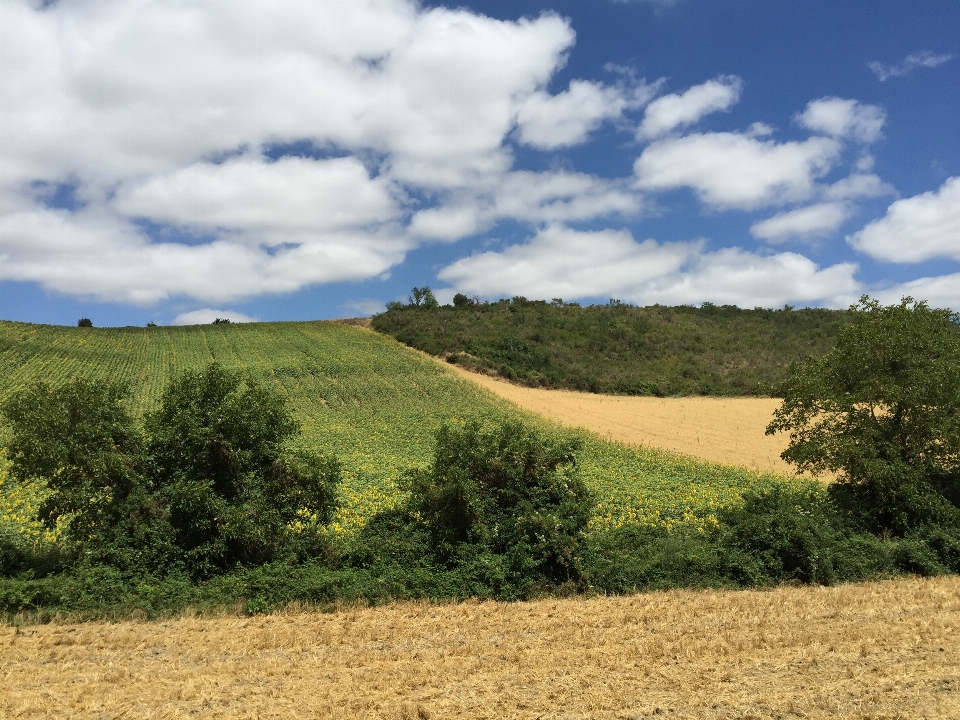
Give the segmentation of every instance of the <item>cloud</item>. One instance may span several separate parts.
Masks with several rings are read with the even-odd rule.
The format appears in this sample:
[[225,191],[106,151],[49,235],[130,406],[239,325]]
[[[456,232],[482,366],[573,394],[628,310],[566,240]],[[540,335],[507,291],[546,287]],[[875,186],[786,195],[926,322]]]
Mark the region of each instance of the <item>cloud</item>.
[[920,68],[934,68],[955,58],[955,54],[935,54],[928,51],[909,55],[898,65],[886,65],[878,61],[869,62],[868,66],[882,83],[893,77],[905,77],[915,69]]
[[794,253],[762,255],[734,248],[705,253],[703,241],[660,243],[650,240],[636,242],[628,231],[581,232],[557,224],[541,230],[530,242],[465,258],[446,266],[437,277],[465,294],[491,297],[519,295],[545,299],[559,297],[567,299],[615,297],[639,304],[697,304],[708,301],[720,304],[779,306],[789,302],[832,303],[835,295],[856,292],[861,286],[854,278],[857,265],[844,263],[820,270],[811,260]]
[[119,190],[112,206],[126,216],[150,218],[155,221],[210,230],[221,228],[241,230],[254,237],[254,242],[273,244],[314,237],[346,228],[378,226],[399,218],[400,210],[391,183],[382,177],[371,179],[362,163],[355,158],[316,160],[298,157],[285,157],[269,164],[260,156],[244,155],[219,164],[196,163],[170,174],[156,176],[139,185],[131,184]]
[[851,207],[843,203],[831,202],[816,204],[780,214],[752,225],[750,231],[753,236],[774,243],[779,243],[795,237],[806,238],[825,235],[835,230],[852,215]]
[[257,322],[257,319],[238,312],[233,310],[220,310],[209,308],[204,308],[188,312],[181,313],[175,317],[171,324],[176,325],[189,325],[210,324],[216,319],[227,319],[232,323],[242,323]]
[[445,240],[454,240],[488,229],[499,220],[508,219],[537,224],[588,220],[612,215],[633,216],[640,212],[642,201],[640,195],[623,181],[612,181],[581,173],[563,171],[543,172],[516,171],[495,178],[487,187],[453,195],[439,207],[422,210],[414,215],[410,224],[410,232],[418,237]]
[[960,177],[951,177],[935,192],[928,192],[912,197],[898,200],[889,206],[884,217],[874,221],[847,238],[848,243],[856,249],[880,260],[903,263],[918,262],[938,257],[960,260]]
[[551,149],[579,144],[585,141],[588,135],[605,121],[621,118],[624,110],[642,107],[654,93],[654,87],[641,82],[634,85],[607,86],[597,83],[573,79],[566,91],[553,96],[541,90],[531,95],[520,108],[517,116],[518,136],[521,143],[540,149]]
[[[323,3],[217,0],[196,4],[102,0],[95,3],[2,3],[4,40],[0,47],[0,163],[0,278],[33,281],[58,292],[145,305],[182,294],[212,304],[268,293],[286,293],[308,284],[377,277],[425,237],[461,236],[492,218],[511,216],[532,222],[636,211],[637,193],[616,184],[570,173],[545,173],[543,177],[512,176],[511,133],[548,147],[579,142],[596,125],[646,101],[650,91],[641,81],[609,87],[576,79],[555,98],[542,90],[562,65],[576,37],[567,20],[551,12],[511,23],[461,9],[425,8],[413,0],[327,0]],[[40,188],[72,186],[81,209],[47,209]],[[195,236],[186,242],[161,241],[142,232],[141,219]],[[311,148],[309,157],[284,157],[270,163],[265,156],[289,145]],[[508,199],[497,186],[513,188],[518,195]]]
[[894,285],[888,288],[871,291],[871,295],[887,305],[897,303],[904,297],[910,296],[917,300],[926,301],[931,307],[951,309],[956,312],[960,312],[960,272],[941,276],[926,277]]
[[864,143],[872,143],[880,138],[885,119],[885,112],[877,106],[860,103],[854,100],[829,97],[809,102],[803,113],[796,116],[796,120],[806,129],[840,138],[851,138]]
[[840,180],[827,187],[824,191],[824,197],[830,200],[845,200],[866,197],[880,197],[886,195],[897,195],[896,191],[890,184],[886,183],[876,175],[858,172]]
[[663,135],[676,128],[694,123],[707,114],[719,111],[727,111],[738,102],[742,88],[742,80],[735,76],[719,76],[718,78],[690,88],[682,94],[671,94],[656,99],[647,106],[644,117],[637,134],[639,138],[649,139]]
[[366,298],[364,299],[350,300],[343,303],[341,307],[356,316],[365,317],[373,315],[381,312],[385,309],[385,305],[383,301],[375,299]]
[[363,279],[381,273],[403,259],[408,241],[384,231],[340,231],[311,242],[290,244],[270,250],[229,235],[202,243],[151,242],[135,225],[97,207],[74,213],[35,207],[0,217],[0,280],[32,281],[57,292],[146,306],[174,296],[188,296],[213,304],[261,295],[291,292],[307,284]]
[[656,141],[646,148],[634,164],[637,188],[648,190],[667,190],[685,187],[691,187],[703,202],[720,209],[733,208],[750,209],[783,202],[807,199],[815,192],[815,180],[827,172],[838,157],[842,145],[833,138],[815,137],[802,142],[779,143],[736,133],[704,133]]

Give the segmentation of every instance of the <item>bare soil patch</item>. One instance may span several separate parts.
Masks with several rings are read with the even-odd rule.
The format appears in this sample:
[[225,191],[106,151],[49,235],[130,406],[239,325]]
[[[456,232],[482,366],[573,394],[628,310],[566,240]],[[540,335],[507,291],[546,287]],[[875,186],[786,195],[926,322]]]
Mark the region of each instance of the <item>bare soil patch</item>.
[[547,600],[528,603],[406,604],[325,614],[294,612],[273,616],[182,619],[156,623],[66,624],[0,629],[0,716],[11,718],[283,718],[328,717],[415,718],[958,718],[960,709],[960,577],[839,586],[720,592],[675,591],[614,598]]
[[791,474],[795,470],[779,457],[790,440],[786,434],[766,436],[765,431],[774,411],[782,402],[777,398],[721,398],[699,397],[667,398],[601,395],[570,391],[528,388],[452,366],[461,376],[524,408],[571,427],[582,427],[615,441],[661,448],[715,462]]

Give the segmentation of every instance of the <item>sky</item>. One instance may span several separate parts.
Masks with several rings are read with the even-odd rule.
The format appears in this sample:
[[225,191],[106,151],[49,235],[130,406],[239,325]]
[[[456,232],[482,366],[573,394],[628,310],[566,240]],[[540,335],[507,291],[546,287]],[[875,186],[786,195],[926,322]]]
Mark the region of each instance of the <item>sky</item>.
[[370,315],[426,284],[446,303],[458,292],[485,300],[516,296],[590,304],[616,299],[633,304],[846,307],[865,293],[891,304],[906,295],[960,311],[960,4],[954,0],[827,0],[481,0],[454,5],[397,0],[0,0],[0,319],[72,325],[85,316],[98,326],[319,319]]

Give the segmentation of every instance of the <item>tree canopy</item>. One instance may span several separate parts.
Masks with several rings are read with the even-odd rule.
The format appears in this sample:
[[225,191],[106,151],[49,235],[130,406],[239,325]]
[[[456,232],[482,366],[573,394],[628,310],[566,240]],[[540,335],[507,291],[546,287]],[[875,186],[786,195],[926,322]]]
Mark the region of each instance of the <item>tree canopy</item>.
[[960,317],[948,310],[934,309],[907,296],[897,305],[885,306],[865,296],[851,308],[852,324],[841,329],[836,346],[823,358],[795,366],[783,387],[784,401],[767,430],[768,434],[789,430],[792,438],[782,457],[802,471],[839,473],[839,477],[830,490],[841,505],[876,530],[905,531],[924,522],[958,522],[960,497]]

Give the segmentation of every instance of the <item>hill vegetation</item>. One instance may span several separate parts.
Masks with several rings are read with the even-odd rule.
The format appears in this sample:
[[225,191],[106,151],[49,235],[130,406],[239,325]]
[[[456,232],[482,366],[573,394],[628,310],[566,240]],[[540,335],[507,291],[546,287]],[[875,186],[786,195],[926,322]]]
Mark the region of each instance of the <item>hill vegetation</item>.
[[715,395],[722,396],[769,395],[787,378],[790,363],[825,355],[836,341],[838,330],[849,321],[847,311],[817,309],[745,310],[733,306],[673,307],[638,307],[614,301],[606,305],[581,306],[576,303],[531,301],[521,297],[490,303],[473,301],[459,295],[454,306],[441,306],[412,297],[410,305],[392,304],[387,311],[373,317],[373,328],[408,345],[470,369],[492,373],[524,385],[626,395]]
[[[896,526],[869,512],[855,512],[817,482],[720,466],[566,431],[494,398],[425,357],[379,334],[328,322],[128,329],[56,328],[0,322],[0,410],[6,458],[0,457],[0,612],[163,613],[185,607],[242,603],[254,613],[296,601],[313,603],[417,597],[522,599],[546,594],[686,586],[762,586],[791,581],[825,584],[911,572],[934,574],[960,571],[960,539],[955,508],[957,422],[956,395],[939,391],[960,386],[955,317],[917,305],[886,309],[866,303],[855,311],[830,361],[793,370],[787,407],[806,407],[833,392],[823,369],[856,367],[856,348],[900,342],[927,349],[910,366],[880,353],[864,388],[838,378],[853,404],[835,411],[861,425],[879,453],[899,452],[897,430],[872,433],[855,391],[905,391],[913,429],[933,417],[920,450],[937,477],[910,460],[880,486],[864,485],[850,461],[830,460],[857,498],[876,506],[875,492],[909,487],[909,498],[922,498]],[[811,414],[785,412],[780,423],[803,434]],[[931,502],[946,510],[935,517],[922,509]],[[921,386],[916,379],[937,371],[934,381]]]

